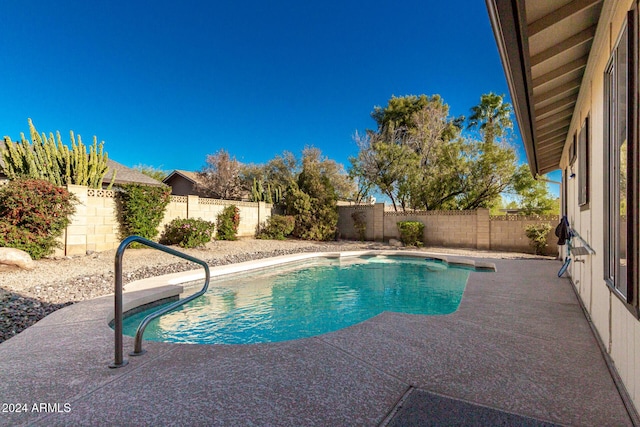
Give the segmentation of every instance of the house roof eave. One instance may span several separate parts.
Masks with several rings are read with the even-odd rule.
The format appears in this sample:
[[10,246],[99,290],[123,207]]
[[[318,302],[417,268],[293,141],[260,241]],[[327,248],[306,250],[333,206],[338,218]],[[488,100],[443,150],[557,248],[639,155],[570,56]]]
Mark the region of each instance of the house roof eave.
[[581,116],[578,112],[588,91],[584,84],[594,72],[594,63],[598,57],[592,53],[598,51],[606,34],[603,15],[612,5],[602,0],[573,0],[561,2],[542,2],[534,0],[486,0],[487,9],[505,73],[530,168],[534,176],[558,169],[565,154],[567,145],[572,139],[571,134]]
[[486,0],[487,8],[512,100],[513,105],[531,172],[535,176],[541,172],[536,157],[534,133],[535,129],[532,112],[532,103],[530,93],[530,77],[528,61],[528,55],[523,53],[529,50],[526,46],[526,39],[522,33],[522,24],[524,20],[524,3],[519,0]]

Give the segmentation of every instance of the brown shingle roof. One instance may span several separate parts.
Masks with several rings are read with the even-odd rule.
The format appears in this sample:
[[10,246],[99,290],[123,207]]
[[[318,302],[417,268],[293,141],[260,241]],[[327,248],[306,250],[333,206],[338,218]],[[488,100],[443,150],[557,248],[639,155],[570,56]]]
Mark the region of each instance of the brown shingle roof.
[[162,183],[134,169],[125,166],[108,158],[108,170],[103,180],[103,184],[110,184],[113,175],[113,171],[116,171],[116,175],[114,185],[129,183],[133,183],[156,186],[162,186]]
[[201,181],[197,172],[188,171],[184,170],[175,170],[167,176],[162,182],[166,184],[173,176],[178,175],[179,175],[190,181],[195,184],[201,183]]

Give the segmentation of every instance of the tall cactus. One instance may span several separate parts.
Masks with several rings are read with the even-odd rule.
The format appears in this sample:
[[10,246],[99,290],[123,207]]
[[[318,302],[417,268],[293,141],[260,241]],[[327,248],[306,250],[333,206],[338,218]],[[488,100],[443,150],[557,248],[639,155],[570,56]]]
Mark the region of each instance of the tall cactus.
[[[0,155],[4,161],[4,173],[11,179],[26,177],[44,179],[56,185],[74,184],[87,186],[91,188],[101,188],[103,180],[108,168],[107,164],[108,154],[103,150],[104,142],[99,145],[94,135],[93,143],[89,148],[89,154],[79,134],[76,142],[74,131],[70,131],[71,143],[71,149],[63,143],[58,131],[55,137],[51,132],[47,138],[46,133],[39,134],[30,118],[28,120],[30,135],[32,143],[30,144],[22,133],[20,143],[15,143],[8,137],[4,138],[6,148],[0,151]],[[109,187],[113,185],[115,178],[115,170]]]
[[256,179],[257,178],[253,178],[252,195],[252,200],[253,202],[257,202],[260,201],[261,197],[261,195],[258,189],[258,183]]
[[279,186],[275,188],[274,192],[273,203],[278,204],[282,201],[282,188]]
[[271,204],[279,204],[282,200],[282,190],[281,186],[273,187],[272,188],[271,183],[267,183],[265,188],[262,182],[253,177],[253,183],[251,191],[251,200],[254,202],[258,202],[262,201]]
[[267,191],[263,194],[265,194],[264,201],[267,203],[273,203],[273,201],[271,187],[270,183],[268,183],[267,187]]

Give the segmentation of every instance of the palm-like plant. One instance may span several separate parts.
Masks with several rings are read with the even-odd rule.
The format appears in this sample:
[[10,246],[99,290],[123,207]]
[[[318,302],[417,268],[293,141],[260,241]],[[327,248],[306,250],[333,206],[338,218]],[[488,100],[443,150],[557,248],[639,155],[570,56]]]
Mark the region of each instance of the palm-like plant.
[[474,128],[478,128],[483,133],[486,143],[493,143],[495,139],[504,135],[507,130],[513,127],[511,116],[512,109],[511,104],[504,102],[504,95],[499,95],[492,93],[482,95],[480,104],[471,108],[472,114],[469,118],[469,127]]

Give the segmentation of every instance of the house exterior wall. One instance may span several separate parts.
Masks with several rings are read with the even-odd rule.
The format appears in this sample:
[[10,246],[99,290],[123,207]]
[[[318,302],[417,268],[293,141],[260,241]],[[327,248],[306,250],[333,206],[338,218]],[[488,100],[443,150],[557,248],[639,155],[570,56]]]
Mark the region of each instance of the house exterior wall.
[[175,175],[165,183],[170,186],[172,190],[172,195],[185,196],[192,194],[194,194],[194,184],[190,181],[179,175]]
[[[567,183],[567,214],[570,225],[594,250],[596,254],[578,257],[582,262],[572,262],[568,270],[571,279],[613,363],[636,407],[640,409],[640,322],[609,289],[604,280],[605,226],[604,206],[605,202],[604,162],[605,154],[604,73],[610,56],[624,22],[628,10],[632,8],[634,1],[606,2],[598,29],[606,34],[605,41],[592,49],[593,67],[588,67],[582,82],[581,93],[576,106],[561,164],[564,179]],[[580,168],[586,167],[577,159],[573,166],[569,165],[568,150],[574,134],[579,131],[587,115],[590,120],[590,145],[589,168],[590,200],[587,208],[578,206],[578,181],[569,177],[572,172],[578,175]],[[562,247],[562,256],[566,255],[566,247]]]

